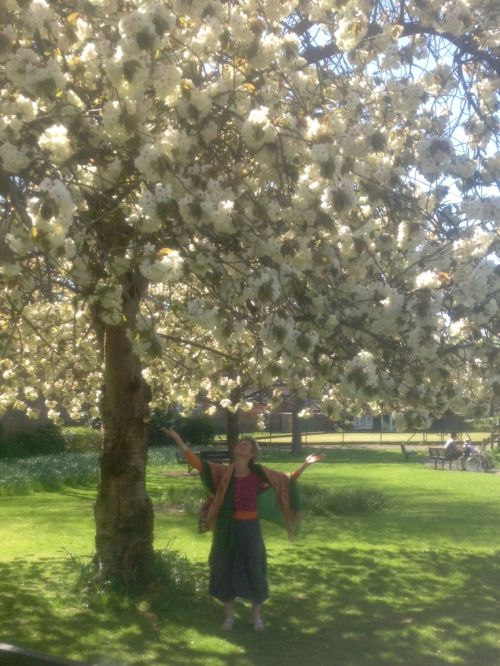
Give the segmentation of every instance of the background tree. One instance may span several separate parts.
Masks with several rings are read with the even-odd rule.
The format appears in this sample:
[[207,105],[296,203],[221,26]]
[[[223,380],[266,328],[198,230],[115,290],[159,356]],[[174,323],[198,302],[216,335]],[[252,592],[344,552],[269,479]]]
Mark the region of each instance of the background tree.
[[[499,52],[496,4],[491,0],[468,2],[269,1],[171,0],[4,1],[0,9],[1,121],[0,128],[1,281],[2,406],[22,406],[35,392],[45,396],[53,412],[60,399],[74,415],[90,402],[100,411],[103,425],[100,484],[96,505],[96,558],[101,572],[130,582],[147,573],[153,550],[153,511],[145,490],[146,432],[152,390],[191,401],[199,386],[187,379],[198,330],[220,349],[234,348],[245,331],[259,341],[250,362],[284,383],[299,377],[304,397],[318,397],[332,417],[384,406],[404,412],[406,425],[419,425],[469,394],[476,403],[500,388],[498,365],[499,298],[498,241],[498,110]],[[228,362],[220,352],[205,359],[206,378]],[[450,382],[459,368],[461,384]]]

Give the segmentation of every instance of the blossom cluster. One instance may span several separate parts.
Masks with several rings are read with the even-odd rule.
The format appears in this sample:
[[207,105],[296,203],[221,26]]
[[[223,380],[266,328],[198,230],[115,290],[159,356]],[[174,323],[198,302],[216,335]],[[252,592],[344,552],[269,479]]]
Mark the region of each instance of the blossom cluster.
[[[233,409],[249,409],[244,391],[286,384],[302,397],[315,397],[332,416],[390,407],[407,409],[407,423],[422,423],[460,398],[448,388],[451,375],[461,367],[471,380],[477,373],[476,357],[492,368],[498,355],[489,334],[498,329],[500,300],[495,254],[497,247],[499,153],[493,148],[497,109],[497,79],[481,60],[473,76],[457,67],[463,52],[457,47],[455,68],[435,52],[452,48],[472,29],[475,44],[494,56],[498,49],[494,20],[474,2],[405,3],[406,15],[364,0],[311,0],[301,8],[308,30],[301,35],[294,2],[241,0],[237,7],[219,0],[138,0],[77,2],[72,13],[64,2],[6,0],[0,55],[6,81],[0,94],[0,205],[6,224],[1,282],[6,331],[4,352],[7,363],[4,405],[45,395],[56,412],[55,391],[71,370],[63,353],[60,376],[54,368],[49,387],[25,379],[37,371],[26,365],[28,340],[57,336],[57,321],[41,304],[62,304],[66,327],[72,309],[80,318],[73,337],[77,357],[83,353],[97,366],[100,327],[125,327],[132,348],[154,393],[189,404],[202,390],[214,404]],[[473,339],[475,355],[459,352]],[[18,327],[32,307],[30,325]],[[79,367],[75,381],[84,383],[85,372]],[[422,27],[408,38],[407,26]]]
[[72,223],[76,208],[70,193],[62,180],[45,178],[39,185],[39,195],[31,198],[28,203],[28,213],[32,222],[36,237],[40,234],[51,248],[63,245]]

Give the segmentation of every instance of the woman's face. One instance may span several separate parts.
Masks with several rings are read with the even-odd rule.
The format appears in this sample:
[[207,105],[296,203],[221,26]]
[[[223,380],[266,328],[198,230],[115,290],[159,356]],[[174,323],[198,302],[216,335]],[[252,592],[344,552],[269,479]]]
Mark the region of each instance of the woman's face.
[[251,442],[247,440],[239,440],[234,449],[234,455],[249,460],[253,459],[255,457],[255,453]]

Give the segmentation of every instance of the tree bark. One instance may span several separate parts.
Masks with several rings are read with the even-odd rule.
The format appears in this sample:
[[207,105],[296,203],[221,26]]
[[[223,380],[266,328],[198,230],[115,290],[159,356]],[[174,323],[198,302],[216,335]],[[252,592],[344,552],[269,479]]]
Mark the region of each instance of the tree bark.
[[147,432],[147,418],[149,413],[150,389],[142,377],[140,360],[134,355],[125,324],[118,326],[105,325],[103,341],[105,383],[101,403],[102,427],[103,439],[100,460],[100,474],[98,494],[94,509],[96,524],[96,559],[101,576],[121,581],[128,587],[144,584],[148,578],[153,556],[153,533],[154,515],[151,501],[146,492]]

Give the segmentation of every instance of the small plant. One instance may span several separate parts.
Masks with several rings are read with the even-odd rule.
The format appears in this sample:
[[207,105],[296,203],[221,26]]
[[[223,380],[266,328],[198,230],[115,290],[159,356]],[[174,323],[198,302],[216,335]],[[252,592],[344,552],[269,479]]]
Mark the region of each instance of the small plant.
[[345,515],[371,512],[382,508],[385,504],[385,498],[381,493],[375,490],[351,488],[346,487],[336,490],[332,490],[319,486],[312,486],[304,483],[301,490],[305,508],[312,513],[325,516],[330,514]]
[[491,469],[495,467],[498,463],[500,459],[500,452],[497,450],[485,450],[481,452],[484,457],[487,467],[487,469]]
[[183,511],[189,514],[196,514],[200,509],[201,503],[205,496],[205,491],[201,485],[197,485],[189,488],[172,486],[167,487],[160,497],[158,503],[158,509],[165,511]]
[[155,551],[152,569],[151,573],[152,577],[152,584],[160,587],[162,591],[174,592],[179,594],[190,595],[198,592],[201,588],[200,578],[197,571],[193,571],[193,565],[190,563],[185,554],[168,547],[167,548]]
[[97,465],[97,458],[95,454],[67,454],[40,456],[25,459],[7,460],[0,463],[0,495],[26,495],[38,491],[59,491],[65,486],[76,487],[92,485],[96,483],[98,474]]
[[[195,570],[185,554],[171,548],[170,544],[164,549],[154,551],[153,558],[150,569],[141,579],[141,583],[138,587],[133,583],[125,584],[123,580],[105,578],[99,573],[93,560],[85,561],[74,555],[68,554],[76,570],[75,590],[83,599],[85,605],[95,607],[121,607],[131,600],[136,604],[140,603],[142,609],[152,606],[163,606],[173,598],[177,599],[181,596],[188,597],[197,593],[202,587],[199,572]],[[144,579],[149,582],[145,589],[143,585]]]
[[150,447],[148,451],[148,465],[152,467],[163,467],[163,466],[176,464],[177,461],[176,456],[176,449],[169,447],[156,447],[152,448]]
[[71,426],[62,428],[62,434],[66,443],[66,451],[86,453],[87,452],[95,452],[99,451],[101,444],[101,435],[100,431],[89,426]]

